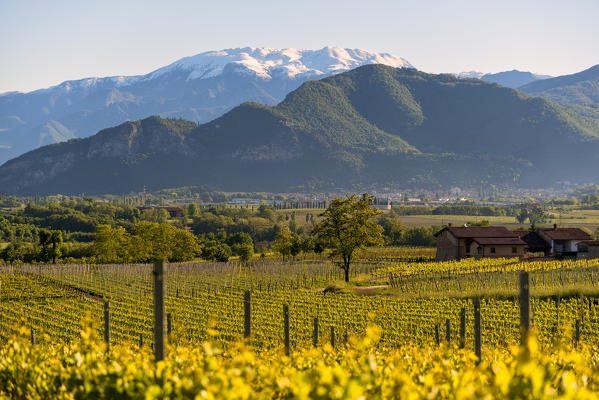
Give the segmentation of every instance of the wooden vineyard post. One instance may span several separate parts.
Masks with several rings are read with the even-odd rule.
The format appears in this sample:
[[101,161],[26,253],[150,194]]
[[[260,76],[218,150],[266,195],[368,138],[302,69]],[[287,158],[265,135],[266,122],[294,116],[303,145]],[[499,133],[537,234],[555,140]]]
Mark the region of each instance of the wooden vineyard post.
[[319,334],[319,321],[318,317],[316,317],[314,318],[313,327],[313,346],[316,347],[318,346]]
[[440,344],[440,337],[439,328],[439,324],[435,324],[435,342],[438,347]]
[[331,337],[330,336],[331,342],[331,346],[334,350],[335,346],[335,333],[334,326],[331,325],[330,327],[330,331]]
[[108,349],[110,346],[110,310],[109,301],[105,301],[104,304],[104,340]]
[[584,296],[581,292],[579,301],[580,301],[580,320],[581,330],[584,326],[584,306],[583,308],[584,302]]
[[284,327],[284,337],[285,355],[289,356],[290,352],[290,344],[289,323],[289,309],[288,305],[284,305],[283,307]]
[[575,336],[574,341],[575,346],[578,346],[580,339],[580,329],[581,323],[580,319],[576,319],[575,324]]
[[449,318],[447,318],[446,321],[446,341],[449,346],[451,339],[451,323]]
[[165,321],[164,288],[164,263],[161,261],[154,263],[153,273],[154,285],[154,354],[156,362],[164,360],[164,331]]
[[474,309],[474,340],[475,354],[477,358],[477,365],[480,363],[482,354],[481,344],[481,323],[480,302],[480,298],[476,297],[473,301]]
[[465,348],[466,336],[466,311],[464,307],[462,307],[460,313],[460,348],[463,349]]
[[170,341],[170,338],[172,330],[172,315],[171,313],[167,313],[166,315],[167,319],[167,337]]
[[520,310],[520,327],[521,339],[520,341],[522,346],[526,346],[527,340],[529,334],[530,328],[530,294],[529,277],[529,273],[525,271],[520,271],[519,276],[519,290],[520,292],[519,296]]
[[31,345],[35,345],[36,341],[35,336],[35,331],[32,327],[31,330],[30,335]]
[[249,338],[251,335],[251,292],[246,290],[244,293],[244,338]]
[[559,335],[559,321],[560,315],[559,311],[560,301],[560,296],[558,295],[557,294],[555,303],[556,305],[556,317],[555,334],[556,336]]
[[139,347],[140,349],[143,348],[144,343],[143,340],[143,335],[141,332],[139,335]]

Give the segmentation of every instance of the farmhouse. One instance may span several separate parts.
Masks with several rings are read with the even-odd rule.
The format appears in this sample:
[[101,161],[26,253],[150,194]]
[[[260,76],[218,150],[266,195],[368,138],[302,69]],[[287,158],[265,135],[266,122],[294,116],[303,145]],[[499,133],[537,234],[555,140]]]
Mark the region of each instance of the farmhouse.
[[590,259],[599,258],[599,239],[594,241],[583,241],[577,244],[578,250],[578,259]]
[[437,248],[436,261],[455,260],[470,257],[482,258],[483,257],[522,257],[527,243],[522,240],[514,233],[504,227],[453,227],[450,225],[435,234],[437,238]]
[[583,241],[589,241],[593,239],[588,233],[579,228],[558,228],[556,224],[551,228],[537,229],[536,232],[550,247],[550,253],[559,257],[566,256],[577,256],[578,248],[578,244]]

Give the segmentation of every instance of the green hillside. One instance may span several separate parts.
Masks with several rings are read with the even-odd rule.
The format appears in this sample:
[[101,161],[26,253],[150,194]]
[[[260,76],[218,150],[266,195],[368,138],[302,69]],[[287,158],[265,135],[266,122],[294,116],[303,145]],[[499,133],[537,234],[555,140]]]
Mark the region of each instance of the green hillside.
[[549,79],[536,81],[520,87],[519,89],[531,95],[540,96],[552,101],[564,104],[576,104],[590,106],[599,104],[599,64],[588,69],[578,73]]
[[562,180],[589,182],[596,178],[595,172],[599,164],[599,124],[591,111],[582,115],[578,111],[495,84],[473,79],[458,79],[449,75],[431,75],[412,69],[399,69],[378,65],[369,65],[318,81],[307,82],[274,107],[245,102],[221,117],[203,125],[154,117],[103,130],[93,137],[40,148],[0,166],[0,190],[9,193],[116,193],[190,185],[207,185],[226,190],[260,190],[269,191],[424,187],[437,188],[457,186],[478,187],[485,184],[543,186]]

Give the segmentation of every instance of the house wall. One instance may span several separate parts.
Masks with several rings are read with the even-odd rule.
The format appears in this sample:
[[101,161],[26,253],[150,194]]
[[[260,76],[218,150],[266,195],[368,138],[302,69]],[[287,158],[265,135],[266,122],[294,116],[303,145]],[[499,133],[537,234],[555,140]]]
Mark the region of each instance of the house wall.
[[550,253],[554,253],[555,251],[555,246],[554,241],[541,230],[536,230],[537,234],[544,240],[551,245]]
[[580,243],[580,240],[562,240],[558,241],[552,241],[552,253],[578,252],[578,243]]
[[599,258],[599,246],[588,246],[588,251],[582,252],[578,252],[578,258],[581,259],[594,259]]
[[567,241],[565,245],[565,251],[570,252],[577,252],[578,250],[578,244],[582,241],[578,240],[569,240],[571,241]]
[[470,257],[469,248],[466,247],[466,239],[460,238],[457,239],[458,247],[458,256],[461,260],[461,258]]
[[478,252],[479,243],[473,242],[470,244],[470,256],[473,257],[477,258],[478,257],[482,257],[483,255],[482,250],[480,254]]
[[[470,256],[475,258],[492,257],[503,257],[507,258],[518,257],[522,257],[525,252],[525,245],[481,245],[482,249],[482,254],[478,254],[478,247],[479,245],[475,242],[473,242],[470,247]],[[516,246],[516,253],[512,253],[512,248]],[[495,253],[492,253],[490,249],[494,247],[495,249]]]
[[436,261],[454,260],[459,258],[458,242],[456,238],[451,234],[447,231],[443,231],[437,238],[437,244]]

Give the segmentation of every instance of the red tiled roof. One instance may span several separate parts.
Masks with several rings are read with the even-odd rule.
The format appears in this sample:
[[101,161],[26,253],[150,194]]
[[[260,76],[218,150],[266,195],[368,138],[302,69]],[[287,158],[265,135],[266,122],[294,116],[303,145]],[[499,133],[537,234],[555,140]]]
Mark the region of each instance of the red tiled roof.
[[497,237],[493,238],[473,238],[472,240],[477,243],[483,245],[526,245],[527,243],[517,237]]
[[579,228],[548,228],[540,230],[552,240],[590,240],[593,238],[587,233]]
[[584,244],[590,246],[599,246],[599,240],[589,240],[587,241],[583,241],[578,244]]
[[440,234],[445,230],[449,231],[451,233],[457,238],[503,238],[513,238],[517,237],[513,232],[504,227],[481,227],[477,226],[469,227],[450,227],[445,228],[434,235],[436,236]]

